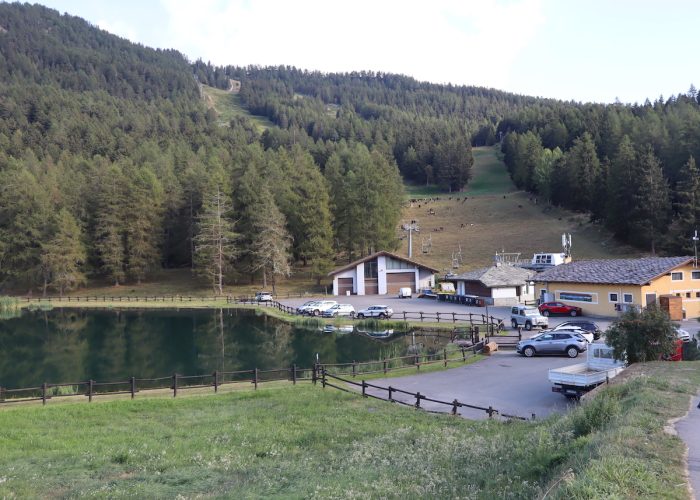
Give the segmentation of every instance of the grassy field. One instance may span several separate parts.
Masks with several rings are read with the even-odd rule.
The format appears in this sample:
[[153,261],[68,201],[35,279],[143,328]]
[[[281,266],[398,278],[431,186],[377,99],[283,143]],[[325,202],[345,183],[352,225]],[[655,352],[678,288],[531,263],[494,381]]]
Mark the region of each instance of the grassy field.
[[244,116],[252,120],[256,125],[259,131],[261,132],[275,125],[265,117],[250,114],[241,104],[239,95],[224,90],[203,85],[202,88],[205,101],[208,107],[212,107],[217,112],[219,123],[223,126],[227,126],[231,119],[240,116]]
[[679,439],[663,432],[667,420],[687,412],[688,400],[700,383],[700,362],[689,363],[656,363],[632,368],[622,383],[612,385],[571,413],[536,422],[469,421],[448,416],[437,416],[328,389],[308,385],[174,399],[143,399],[36,407],[4,408],[0,413],[0,439],[4,445],[0,460],[0,498],[50,497],[138,497],[159,498],[211,496],[298,498],[410,497],[536,498],[549,491],[547,498],[688,498],[684,477],[683,446]]
[[[462,272],[490,265],[496,252],[520,252],[522,258],[530,259],[535,252],[561,252],[561,233],[572,233],[574,259],[640,256],[640,251],[616,243],[608,232],[599,226],[590,223],[584,214],[576,214],[537,202],[532,195],[515,189],[495,148],[474,148],[474,177],[465,192],[438,195],[441,200],[408,204],[403,213],[403,220],[418,219],[420,231],[414,238],[413,254],[416,260],[444,271]],[[452,267],[452,256],[461,246],[462,262],[456,269]],[[430,239],[432,243],[431,254],[422,254],[422,247]],[[406,255],[408,243],[405,238],[398,253]]]

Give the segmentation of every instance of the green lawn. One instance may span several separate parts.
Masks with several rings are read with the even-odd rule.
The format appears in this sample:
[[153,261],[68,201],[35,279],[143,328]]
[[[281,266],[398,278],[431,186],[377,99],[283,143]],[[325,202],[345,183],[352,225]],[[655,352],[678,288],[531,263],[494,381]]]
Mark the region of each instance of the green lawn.
[[536,422],[474,422],[448,416],[437,416],[308,384],[291,387],[172,399],[145,399],[8,408],[0,410],[0,498],[57,497],[164,498],[204,496],[246,498],[437,498],[460,497],[483,498],[539,498],[551,487],[548,498],[688,498],[683,476],[683,447],[679,439],[662,432],[666,421],[687,411],[689,397],[700,384],[700,362],[654,363],[633,371],[627,382],[611,386],[573,413]]
[[473,149],[474,163],[472,171],[472,179],[468,185],[466,191],[470,195],[486,195],[503,194],[517,190],[516,189],[508,173],[505,165],[502,160],[498,157],[498,150],[494,147],[479,147]]
[[244,116],[252,120],[255,124],[260,132],[265,130],[275,125],[265,117],[261,116],[253,115],[241,105],[239,95],[220,89],[203,85],[202,87],[207,105],[214,108],[218,115],[218,120],[221,125],[227,125],[233,117]]

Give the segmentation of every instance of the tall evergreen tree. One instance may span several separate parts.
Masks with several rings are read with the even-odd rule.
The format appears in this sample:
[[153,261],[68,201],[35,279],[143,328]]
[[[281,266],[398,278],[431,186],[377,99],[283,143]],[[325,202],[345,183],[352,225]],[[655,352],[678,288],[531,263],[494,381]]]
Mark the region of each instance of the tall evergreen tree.
[[52,222],[52,235],[42,246],[42,266],[44,278],[44,295],[48,286],[58,291],[60,296],[63,296],[64,292],[86,283],[86,277],[81,268],[86,263],[86,252],[83,244],[80,228],[72,215],[65,209],[61,209]]
[[637,242],[649,244],[652,255],[656,253],[656,246],[667,229],[670,211],[669,189],[659,162],[650,147],[640,155],[635,177],[637,182],[637,188],[635,194],[635,210],[632,218],[634,226],[637,230],[636,235]]
[[109,165],[104,171],[99,174],[96,199],[95,230],[95,246],[99,254],[102,272],[118,286],[124,281],[126,261],[125,242],[126,227],[128,223],[125,213],[127,207],[126,202],[125,182],[120,168],[116,165]]
[[680,172],[680,177],[675,190],[676,199],[673,208],[675,215],[669,245],[670,249],[689,255],[694,252],[692,237],[697,229],[700,218],[700,175],[694,159],[691,155]]

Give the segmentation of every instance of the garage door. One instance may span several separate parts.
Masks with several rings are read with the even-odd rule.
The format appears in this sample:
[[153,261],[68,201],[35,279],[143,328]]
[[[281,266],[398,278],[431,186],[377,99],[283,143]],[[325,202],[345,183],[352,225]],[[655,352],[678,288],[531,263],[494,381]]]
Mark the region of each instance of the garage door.
[[416,293],[415,272],[402,272],[400,273],[386,273],[387,285],[387,294],[398,294],[399,288],[410,287],[412,292]]
[[352,277],[348,278],[338,278],[338,295],[345,296],[349,290],[350,294],[354,293],[353,292],[353,278]]

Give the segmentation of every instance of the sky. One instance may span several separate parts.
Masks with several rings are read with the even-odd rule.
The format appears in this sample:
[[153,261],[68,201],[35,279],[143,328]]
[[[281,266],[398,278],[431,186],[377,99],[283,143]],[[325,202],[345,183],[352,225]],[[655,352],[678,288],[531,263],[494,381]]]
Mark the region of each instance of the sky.
[[431,82],[483,86],[521,94],[585,102],[641,102],[686,92],[692,83],[700,88],[699,66],[692,62],[697,51],[695,34],[700,23],[700,10],[695,0],[406,0],[118,0],[43,0],[38,3],[83,18],[114,34],[151,47],[177,49],[192,61],[199,59],[218,65],[288,65],[326,72],[365,70],[400,73]]

